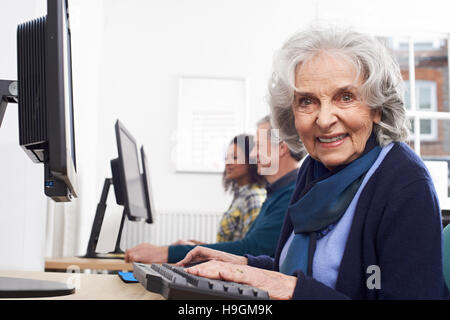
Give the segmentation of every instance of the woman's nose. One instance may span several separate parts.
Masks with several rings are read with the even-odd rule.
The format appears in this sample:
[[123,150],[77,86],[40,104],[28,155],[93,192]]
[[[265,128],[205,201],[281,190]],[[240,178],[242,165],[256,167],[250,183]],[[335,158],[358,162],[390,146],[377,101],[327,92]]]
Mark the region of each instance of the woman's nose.
[[322,130],[326,130],[332,127],[337,121],[336,110],[334,106],[330,103],[324,102],[326,103],[322,103],[316,118],[316,123]]

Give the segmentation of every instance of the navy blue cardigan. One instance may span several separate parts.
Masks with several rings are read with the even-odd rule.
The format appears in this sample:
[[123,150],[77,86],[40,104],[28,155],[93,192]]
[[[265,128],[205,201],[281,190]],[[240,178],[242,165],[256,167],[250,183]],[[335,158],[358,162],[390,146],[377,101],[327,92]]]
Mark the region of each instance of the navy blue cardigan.
[[[442,255],[442,226],[439,205],[432,181],[423,163],[417,155],[404,143],[395,143],[393,147],[370,179],[362,192],[358,202],[339,270],[335,290],[306,275],[300,270],[295,273],[298,279],[292,299],[449,299],[450,295],[443,278]],[[248,265],[271,270],[279,271],[279,258],[284,245],[294,229],[288,215],[286,215],[274,260],[267,256],[248,256]],[[368,267],[374,265],[379,267],[381,278],[381,288],[377,289],[367,285],[373,277],[373,271]],[[301,180],[304,170],[300,170],[297,181]]]

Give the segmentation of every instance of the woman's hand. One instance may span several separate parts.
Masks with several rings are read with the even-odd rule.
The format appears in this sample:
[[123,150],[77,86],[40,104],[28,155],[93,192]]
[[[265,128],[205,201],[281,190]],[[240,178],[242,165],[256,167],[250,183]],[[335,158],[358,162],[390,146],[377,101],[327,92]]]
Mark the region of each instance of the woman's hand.
[[208,278],[234,282],[246,284],[267,291],[271,299],[291,299],[297,282],[297,278],[293,276],[288,276],[281,273],[257,268],[251,267],[246,265],[229,263],[218,261],[210,261],[205,263],[201,264],[185,269],[188,272],[195,275]]
[[248,260],[246,257],[236,255],[217,250],[212,249],[205,247],[197,246],[188,253],[183,260],[179,261],[175,266],[184,266],[187,264],[207,260],[213,260],[232,263],[242,265],[246,265]]

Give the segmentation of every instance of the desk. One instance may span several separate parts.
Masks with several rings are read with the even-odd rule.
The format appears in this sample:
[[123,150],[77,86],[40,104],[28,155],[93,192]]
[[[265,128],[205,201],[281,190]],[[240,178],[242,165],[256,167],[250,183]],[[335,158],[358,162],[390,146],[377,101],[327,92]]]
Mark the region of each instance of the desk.
[[129,284],[125,283],[116,275],[92,274],[79,274],[52,272],[7,271],[0,271],[0,277],[10,277],[27,278],[31,279],[57,281],[67,283],[68,281],[77,288],[74,294],[65,296],[45,298],[38,298],[46,300],[91,300],[165,300],[161,295],[152,293],[148,291],[139,283],[133,283]]
[[77,266],[80,270],[91,269],[97,270],[118,271],[132,271],[133,267],[131,263],[127,263],[123,260],[119,259],[103,259],[89,258],[69,257],[64,258],[45,258],[45,270],[58,270],[65,271],[68,267],[73,266]]

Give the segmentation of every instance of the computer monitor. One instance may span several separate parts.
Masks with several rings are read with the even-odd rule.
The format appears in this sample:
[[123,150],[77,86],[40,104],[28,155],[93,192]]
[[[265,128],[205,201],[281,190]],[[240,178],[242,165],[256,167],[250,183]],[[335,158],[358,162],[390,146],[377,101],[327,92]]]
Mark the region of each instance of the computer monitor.
[[[0,123],[3,117],[8,102],[18,102],[19,132],[19,143],[31,159],[35,162],[44,164],[44,191],[47,196],[58,202],[67,202],[77,195],[73,97],[72,92],[71,39],[67,0],[47,0],[47,15],[31,21],[20,24],[17,29],[17,53],[18,81],[1,80],[0,91]],[[65,283],[38,280],[0,277],[0,297],[36,297],[66,295],[74,292],[75,288]]]
[[44,164],[44,193],[58,203],[71,201],[73,197],[77,197],[76,163],[73,99],[72,88],[71,43],[67,0],[47,0],[47,16],[20,24],[17,29],[17,53],[18,81],[1,80],[0,91],[0,124],[6,109],[7,102],[18,102],[19,132],[19,143],[23,149],[33,162]]
[[116,138],[118,153],[118,158],[112,161],[113,179],[117,203],[123,205],[128,218],[133,221],[140,220],[146,220],[148,216],[147,209],[147,205],[145,195],[144,184],[141,178],[139,163],[138,151],[135,139],[131,134],[118,119],[115,125]]
[[[118,152],[118,157],[110,161],[112,174],[112,178],[105,179],[100,199],[96,211],[86,252],[84,258],[123,258],[123,252],[120,247],[121,240],[125,217],[133,221],[144,220],[148,223],[152,223],[153,204],[147,159],[143,147],[141,149],[141,157],[143,173],[140,172],[136,140],[118,119],[115,124],[116,141]],[[109,189],[113,184],[116,199],[116,203],[124,207],[123,213],[117,235],[114,251],[107,253],[97,253],[96,250],[102,227],[106,210],[106,205]]]
[[142,177],[142,181],[144,185],[145,196],[147,209],[147,217],[146,222],[151,224],[152,222],[153,224],[153,213],[155,212],[154,208],[154,204],[151,185],[149,168],[148,163],[147,157],[143,147],[142,145],[140,150],[141,152],[142,170],[143,168]]

